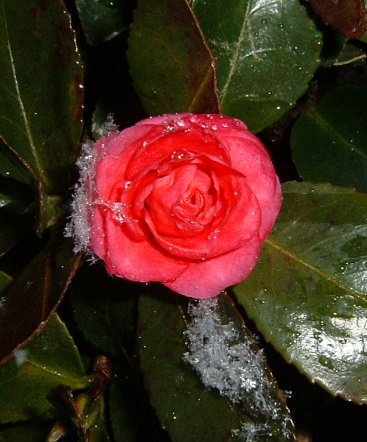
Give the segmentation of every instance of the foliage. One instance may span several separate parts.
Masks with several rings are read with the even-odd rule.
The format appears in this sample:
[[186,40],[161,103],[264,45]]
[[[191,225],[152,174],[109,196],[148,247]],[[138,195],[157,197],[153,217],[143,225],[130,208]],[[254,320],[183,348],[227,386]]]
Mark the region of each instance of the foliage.
[[[367,195],[366,127],[367,109],[366,20],[363,1],[239,0],[235,1],[187,0],[112,0],[20,0],[0,0],[0,354],[0,441],[164,442],[235,441],[287,441],[299,436],[321,442],[366,440],[367,368],[367,304]],[[283,183],[283,206],[273,231],[264,244],[258,265],[248,279],[219,296],[215,303],[188,301],[157,284],[138,284],[110,277],[99,263],[89,263],[73,253],[71,241],[63,235],[76,176],[75,162],[83,140],[99,136],[110,114],[121,129],[147,116],[177,112],[218,113],[240,118],[264,141]],[[238,391],[227,391],[239,382]]]

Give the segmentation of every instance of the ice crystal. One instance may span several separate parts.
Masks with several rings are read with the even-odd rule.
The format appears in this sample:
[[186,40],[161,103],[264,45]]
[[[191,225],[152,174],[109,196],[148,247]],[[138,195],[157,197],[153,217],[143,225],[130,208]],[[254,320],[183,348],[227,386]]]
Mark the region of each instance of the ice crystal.
[[221,318],[219,310],[218,298],[199,301],[195,304],[191,303],[189,307],[190,323],[185,334],[189,350],[184,356],[184,360],[193,366],[207,389],[217,389],[221,395],[242,407],[256,422],[245,422],[241,428],[232,432],[241,440],[251,442],[255,436],[269,435],[270,429],[269,422],[277,422],[280,432],[287,438],[291,436],[288,427],[291,422],[289,418],[284,417],[280,402],[274,396],[274,386],[264,369],[264,357],[262,351],[254,348],[255,340],[231,321],[224,323]]
[[80,173],[79,180],[75,187],[74,192],[73,200],[71,204],[71,213],[70,220],[65,229],[65,236],[74,238],[74,252],[89,252],[90,235],[92,211],[92,203],[91,196],[92,190],[90,186],[94,181],[96,157],[93,154],[93,142],[85,142],[82,147],[82,153],[77,162]]

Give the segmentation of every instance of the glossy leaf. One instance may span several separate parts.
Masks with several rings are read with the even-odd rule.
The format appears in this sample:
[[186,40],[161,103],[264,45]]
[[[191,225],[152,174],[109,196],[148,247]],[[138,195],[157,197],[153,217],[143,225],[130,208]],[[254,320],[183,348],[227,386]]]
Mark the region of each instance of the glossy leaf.
[[314,185],[306,183],[287,183],[283,188],[283,207],[272,234],[264,243],[258,264],[249,278],[234,288],[237,299],[262,333],[284,357],[287,361],[291,362],[310,379],[320,384],[331,393],[359,403],[367,403],[367,382],[365,373],[367,369],[366,339],[367,309],[366,269],[367,257],[367,196],[348,189],[325,185]]
[[333,89],[316,105],[311,108],[299,118],[294,126],[291,136],[292,154],[299,173],[305,181],[329,182],[336,185],[351,187],[363,192],[367,192],[367,148],[366,144],[367,132],[367,88],[350,86]]
[[4,364],[13,354],[13,350],[18,350],[27,343],[30,338],[44,328],[51,313],[55,311],[62,299],[72,279],[79,264],[80,257],[73,254],[71,241],[62,239],[56,233],[49,241],[46,247],[27,265],[23,271],[12,284],[3,300],[0,311],[0,358]]
[[96,46],[100,45],[105,41],[110,40],[122,32],[127,30],[130,19],[130,12],[127,6],[133,7],[128,1],[124,0],[102,2],[98,0],[76,0],[80,20],[88,43],[92,46]]
[[289,109],[306,90],[309,82],[318,66],[321,47],[321,34],[299,0],[278,0],[274,1],[252,0],[242,0],[234,2],[223,2],[215,0],[194,0],[192,6],[214,55],[218,59],[217,70],[221,106],[224,114],[242,119],[252,131],[257,132],[276,120]]
[[82,75],[81,67],[67,13],[62,1],[45,2],[40,0],[31,0],[22,4],[22,20],[19,19],[19,4],[10,0],[1,0],[0,17],[0,69],[1,73],[0,106],[0,133],[6,142],[28,168],[40,187],[40,194],[63,192],[70,183],[71,168],[76,158],[81,130],[82,104],[83,92],[80,86]]
[[13,359],[0,368],[1,393],[0,398],[0,414],[2,423],[18,421],[40,416],[53,407],[47,399],[47,395],[52,388],[61,384],[67,385],[74,389],[86,388],[89,381],[85,374],[79,353],[67,329],[56,314],[50,318],[45,329],[37,335],[22,349],[16,351]]
[[[140,296],[139,301],[139,355],[145,383],[152,404],[162,425],[168,432],[173,442],[228,440],[239,440],[247,434],[246,429],[254,429],[252,441],[278,441],[293,440],[287,426],[286,410],[282,405],[274,383],[271,391],[265,400],[270,402],[275,400],[278,412],[264,417],[248,397],[249,404],[242,403],[243,408],[238,404],[232,403],[228,398],[220,396],[217,390],[208,391],[200,381],[192,366],[184,362],[183,355],[188,349],[183,335],[188,319],[185,314],[186,300],[180,298],[175,302],[173,293],[169,293],[171,300],[158,297]],[[224,324],[232,322],[239,332],[240,340],[247,334],[239,316],[227,297],[223,295],[219,300],[219,312]],[[265,417],[268,431],[258,434]],[[264,366],[258,370],[267,370]]]
[[215,113],[219,111],[216,93],[214,62],[203,38],[195,18],[186,0],[141,0],[134,16],[134,22],[129,43],[128,60],[135,88],[146,111],[151,115],[180,112]]
[[366,23],[365,0],[345,0],[341,1],[329,0],[307,0],[312,6],[316,13],[321,16],[325,24],[329,25],[334,29],[342,33],[347,39],[359,39],[365,31],[366,27]]

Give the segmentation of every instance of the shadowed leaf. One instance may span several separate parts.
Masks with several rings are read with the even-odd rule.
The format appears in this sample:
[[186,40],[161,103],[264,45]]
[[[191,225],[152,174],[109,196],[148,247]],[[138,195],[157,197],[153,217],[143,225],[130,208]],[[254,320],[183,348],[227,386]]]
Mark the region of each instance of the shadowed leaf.
[[127,30],[130,19],[130,9],[132,9],[132,5],[127,0],[111,1],[104,3],[98,0],[76,0],[79,15],[87,41],[92,46],[96,46],[100,45],[105,41],[111,40],[113,38],[123,31]]
[[[83,91],[79,86],[82,78],[81,67],[67,13],[61,0],[46,2],[39,0],[31,0],[22,3],[20,20],[19,4],[10,0],[0,0],[0,65],[1,77],[0,100],[0,135],[26,166],[36,180],[40,195],[64,192],[70,183],[71,169],[79,149],[79,140],[81,132],[82,103]],[[40,231],[47,222],[42,213],[39,221]]]
[[308,181],[327,182],[337,185],[349,187],[355,187],[358,191],[367,192],[367,147],[366,143],[367,135],[367,88],[351,86],[337,88],[326,94],[319,103],[300,116],[293,128],[291,135],[292,154],[299,173],[303,179]]
[[316,13],[320,15],[325,24],[342,33],[347,39],[357,39],[361,37],[366,29],[366,23],[365,0],[307,0],[312,6]]
[[73,253],[71,241],[66,240],[55,234],[49,241],[45,248],[26,266],[24,270],[15,280],[9,289],[1,305],[0,312],[0,358],[4,364],[13,355],[13,351],[20,348],[27,343],[29,339],[45,327],[50,314],[55,311],[62,299],[79,264],[80,258]]
[[[239,402],[235,403],[220,395],[214,387],[209,391],[209,387],[202,384],[192,366],[184,362],[184,353],[188,350],[183,333],[186,329],[188,318],[186,314],[187,300],[181,297],[175,302],[174,293],[169,293],[171,300],[163,299],[156,294],[152,297],[142,295],[139,299],[139,353],[145,384],[158,417],[174,442],[197,442],[227,440],[239,441],[251,435],[253,441],[281,441],[292,440],[292,426],[285,407],[271,378],[265,365],[256,365],[256,374],[253,379],[264,380],[247,395],[238,384]],[[241,319],[228,297],[221,295],[218,302],[218,310],[208,310],[209,316],[219,314],[224,328],[229,327],[238,333],[238,341],[229,343],[228,354],[239,344],[249,339],[248,331],[244,327]],[[222,368],[227,377],[227,360],[222,360],[223,367],[209,366],[208,370],[218,371],[220,377]],[[256,408],[253,394],[261,396],[261,404],[267,406]],[[212,336],[218,345],[226,346],[225,339],[221,341],[222,336]],[[255,347],[246,355],[250,358],[255,358],[258,351]],[[234,359],[232,369],[236,372],[238,361]],[[214,346],[208,350],[215,352],[219,349]],[[269,390],[265,389],[264,384],[269,385]],[[205,339],[199,344],[204,347]]]
[[179,112],[218,113],[219,107],[216,92],[214,62],[204,40],[195,18],[186,0],[141,0],[135,13],[129,44],[128,59],[135,88],[144,107],[150,115]]
[[80,355],[68,331],[56,314],[51,317],[43,331],[39,333],[22,349],[16,351],[13,359],[0,368],[0,382],[1,386],[0,405],[0,414],[2,423],[18,421],[40,416],[50,409],[52,405],[47,399],[47,395],[51,389],[60,384],[65,384],[74,389],[85,388],[90,381],[85,375]]

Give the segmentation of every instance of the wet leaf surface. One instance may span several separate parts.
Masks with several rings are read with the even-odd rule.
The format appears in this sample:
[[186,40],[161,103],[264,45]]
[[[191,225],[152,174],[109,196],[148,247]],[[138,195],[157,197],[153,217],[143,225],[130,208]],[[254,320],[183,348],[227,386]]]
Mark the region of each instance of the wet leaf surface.
[[291,142],[293,157],[299,173],[304,180],[320,182],[329,182],[336,185],[351,187],[355,187],[358,191],[367,192],[367,147],[365,141],[367,137],[367,89],[362,87],[350,86],[337,88],[326,94],[318,104],[312,107],[300,117],[294,126],[291,136]]
[[[186,315],[187,300],[180,297],[176,298],[172,291],[167,299],[156,296],[140,296],[139,301],[139,355],[145,384],[152,404],[162,425],[168,432],[173,442],[239,440],[252,432],[253,441],[279,441],[292,440],[290,434],[281,423],[287,413],[284,407],[278,416],[279,420],[268,417],[267,425],[271,428],[265,431],[261,424],[263,416],[258,415],[255,409],[248,408],[243,404],[244,408],[219,395],[218,391],[206,389],[191,366],[183,361],[183,354],[188,351],[183,333],[186,328],[188,319]],[[228,298],[222,295],[219,302],[220,316],[226,325],[230,320],[238,330],[242,339],[246,333],[241,320]],[[264,400],[275,400],[279,407],[281,401],[274,384],[271,394]],[[266,370],[265,366],[260,366],[258,370]]]
[[[79,141],[82,127],[81,123],[83,91],[80,87],[82,79],[82,71],[67,13],[62,1],[58,0],[49,3],[39,0],[30,0],[22,5],[22,20],[19,19],[19,5],[11,0],[2,0],[0,6],[0,69],[1,73],[0,106],[0,133],[4,140],[10,147],[29,168],[33,177],[38,180],[41,194],[63,192],[70,184],[72,167],[79,149]],[[40,225],[44,226],[46,222],[41,215]]]
[[126,1],[126,0],[103,2],[96,0],[76,0],[79,15],[87,41],[92,46],[99,46],[105,41],[111,40],[113,38],[123,31],[127,30],[131,17],[132,2]]
[[47,399],[47,395],[52,388],[64,383],[74,389],[85,388],[88,384],[89,380],[85,375],[83,367],[78,350],[65,326],[56,314],[50,318],[46,327],[38,334],[23,348],[16,351],[14,358],[0,368],[0,382],[2,392],[0,396],[0,414],[2,423],[13,422],[39,416],[43,414],[53,406]]
[[276,120],[289,109],[306,90],[314,71],[318,68],[321,48],[321,33],[310,18],[304,6],[297,0],[279,0],[268,2],[260,0],[243,0],[231,3],[214,0],[194,0],[192,6],[215,57],[218,59],[217,70],[221,106],[223,114],[242,119],[252,131],[257,132]]
[[366,351],[367,292],[365,283],[367,255],[367,196],[348,189],[325,185],[314,185],[306,183],[287,183],[283,188],[283,207],[272,234],[264,243],[259,262],[248,279],[234,288],[236,296],[265,338],[288,360],[310,379],[318,383],[331,393],[359,403],[367,403],[367,356]]
[[149,115],[157,115],[165,113],[185,112],[204,113],[218,113],[219,107],[216,92],[214,62],[203,38],[197,23],[186,0],[141,0],[134,16],[134,25],[131,31],[128,53],[128,61],[135,88],[145,109]]
[[27,265],[23,271],[14,281],[2,302],[0,310],[0,357],[3,363],[13,356],[13,351],[25,345],[31,337],[45,327],[50,314],[58,307],[78,267],[80,258],[73,253],[71,241],[60,238],[60,234],[55,234],[49,241],[45,248]]

